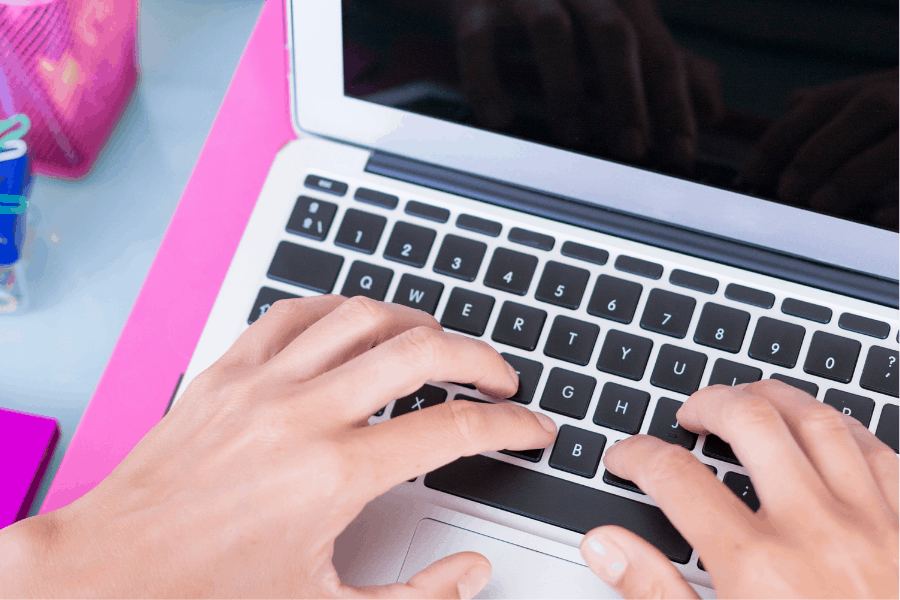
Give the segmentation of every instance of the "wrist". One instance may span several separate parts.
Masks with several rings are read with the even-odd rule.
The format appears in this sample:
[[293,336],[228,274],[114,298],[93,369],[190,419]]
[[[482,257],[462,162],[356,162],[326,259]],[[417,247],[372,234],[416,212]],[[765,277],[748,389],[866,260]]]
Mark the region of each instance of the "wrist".
[[61,530],[62,525],[57,515],[51,513],[25,519],[0,531],[0,563],[3,567],[0,571],[0,597],[46,597],[66,595],[65,582],[61,575],[64,570],[62,566],[63,557],[60,543],[64,535]]

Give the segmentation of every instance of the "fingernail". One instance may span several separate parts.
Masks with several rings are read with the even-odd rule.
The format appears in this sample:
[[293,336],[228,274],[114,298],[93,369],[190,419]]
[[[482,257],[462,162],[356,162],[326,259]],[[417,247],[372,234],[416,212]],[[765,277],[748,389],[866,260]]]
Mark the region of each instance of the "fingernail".
[[513,366],[508,363],[506,363],[510,377],[518,386],[519,378],[518,373]]
[[613,586],[619,582],[623,576],[627,567],[627,559],[620,547],[603,535],[598,533],[592,533],[581,546],[582,555],[590,569],[607,584]]
[[470,600],[484,588],[491,578],[491,566],[484,562],[480,562],[469,568],[457,582],[457,587],[460,599],[465,600]]
[[555,423],[552,419],[545,415],[540,413],[535,412],[534,414],[542,426],[550,433],[556,435],[557,429]]

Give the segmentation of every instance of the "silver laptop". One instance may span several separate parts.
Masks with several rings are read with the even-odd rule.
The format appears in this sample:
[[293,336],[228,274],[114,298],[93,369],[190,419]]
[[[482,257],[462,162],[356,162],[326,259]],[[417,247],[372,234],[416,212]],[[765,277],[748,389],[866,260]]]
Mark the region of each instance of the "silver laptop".
[[[855,417],[898,450],[898,347],[897,122],[880,129],[876,112],[841,136],[831,136],[815,185],[785,185],[783,171],[819,128],[828,126],[853,96],[897,74],[897,3],[860,0],[837,11],[831,3],[697,2],[660,1],[652,18],[660,37],[645,37],[646,20],[632,20],[631,70],[616,81],[615,44],[595,43],[607,39],[564,2],[547,2],[565,14],[539,18],[507,11],[513,3],[287,0],[289,81],[296,140],[278,152],[184,379],[186,384],[219,357],[277,299],[328,293],[361,295],[411,306],[434,314],[446,328],[485,340],[501,352],[520,374],[520,388],[513,399],[556,420],[560,433],[552,447],[523,452],[497,452],[466,458],[400,485],[371,503],[337,541],[333,560],[344,582],[359,586],[403,581],[434,560],[458,551],[475,550],[490,558],[495,572],[482,597],[616,597],[584,565],[577,548],[584,532],[600,524],[619,524],[636,532],[664,552],[704,597],[713,595],[698,556],[647,495],[603,468],[602,453],[616,442],[641,432],[687,448],[753,509],[758,507],[751,480],[724,440],[692,434],[679,426],[674,414],[692,392],[707,385],[778,378]],[[457,399],[488,400],[470,387],[435,381],[378,411],[371,423]],[[833,102],[814,120],[799,118],[806,134],[771,152],[769,170],[748,167],[754,147],[782,131],[797,132],[798,108],[821,98]],[[857,170],[852,194],[822,205],[821,187],[863,154],[873,168]],[[651,50],[662,39],[681,59],[654,61]],[[477,18],[467,12],[474,6],[497,6]],[[665,85],[681,80],[677,103]],[[549,22],[551,35],[534,34]]]

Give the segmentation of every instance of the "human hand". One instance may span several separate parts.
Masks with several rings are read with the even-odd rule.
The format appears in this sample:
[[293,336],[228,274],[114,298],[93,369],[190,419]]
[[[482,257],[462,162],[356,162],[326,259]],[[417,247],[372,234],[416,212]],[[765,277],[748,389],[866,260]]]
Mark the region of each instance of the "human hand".
[[[781,382],[770,380],[732,387],[712,386],[693,394],[677,413],[679,424],[696,433],[713,433],[728,441],[750,475],[761,506],[755,514],[687,450],[644,434],[617,443],[607,453],[603,462],[614,474],[632,480],[654,499],[703,560],[719,598],[752,597],[808,598],[898,597],[898,456],[854,419]],[[641,538],[624,529],[608,526],[588,531],[580,550],[591,570],[626,598],[698,598],[666,556]],[[603,548],[604,555],[591,548]]]
[[526,449],[550,446],[557,430],[551,419],[514,404],[453,401],[368,426],[368,417],[394,399],[413,393],[427,381],[473,383],[485,394],[508,398],[519,385],[515,371],[486,343],[442,331],[432,316],[403,306],[330,296],[277,302],[216,363],[192,382],[178,403],[105,481],[78,501],[57,512],[25,520],[0,534],[0,597],[35,596],[100,597],[179,596],[472,598],[490,579],[490,563],[478,553],[460,553],[438,561],[403,584],[357,589],[341,583],[332,564],[333,542],[369,501],[396,485],[466,455],[505,448]]

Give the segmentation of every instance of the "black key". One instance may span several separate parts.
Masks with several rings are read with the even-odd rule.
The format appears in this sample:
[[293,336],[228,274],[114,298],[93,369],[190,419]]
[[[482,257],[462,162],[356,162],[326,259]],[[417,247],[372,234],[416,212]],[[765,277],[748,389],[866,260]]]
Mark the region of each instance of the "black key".
[[678,338],[684,338],[688,329],[696,302],[694,298],[677,294],[661,289],[653,289],[649,294],[641,321],[641,327],[644,329],[672,336]]
[[749,323],[750,314],[744,311],[709,302],[705,304],[697,325],[693,340],[699,344],[734,353],[739,352]]
[[773,373],[771,379],[777,380],[792,386],[811,395],[811,396],[816,397],[819,389],[815,383],[809,382],[791,377],[783,374]]
[[502,248],[497,248],[494,253],[485,275],[484,282],[486,286],[519,295],[526,295],[538,262],[537,257]]
[[387,221],[385,217],[353,209],[348,209],[334,241],[336,245],[368,254],[373,254],[379,242],[382,233]]
[[462,394],[456,394],[453,400],[463,400],[483,404],[492,404],[492,402],[484,399]]
[[297,201],[287,224],[286,228],[288,232],[322,241],[327,235],[337,210],[336,204],[319,200],[306,196],[300,196]]
[[552,261],[548,261],[545,267],[536,291],[535,296],[538,300],[571,309],[577,309],[580,305],[590,274],[587,270]]
[[309,188],[340,196],[345,195],[348,189],[348,184],[328,179],[314,175],[308,175],[305,180],[304,185]]
[[798,325],[765,317],[761,317],[758,321],[748,352],[750,357],[755,359],[789,368],[793,368],[796,364],[805,334],[805,329]]
[[395,403],[391,413],[390,418],[394,418],[401,415],[441,404],[446,400],[447,394],[446,390],[441,388],[429,385],[425,385],[411,395],[398,399]]
[[548,251],[552,249],[555,244],[555,239],[551,236],[527,230],[517,227],[513,227],[508,234],[509,241],[535,248]]
[[407,202],[404,210],[406,214],[445,224],[449,219],[450,211],[444,208],[434,206],[417,201],[411,200]]
[[447,302],[441,321],[442,327],[478,336],[483,335],[495,301],[492,297],[467,290],[458,287],[453,289]]
[[670,273],[669,282],[674,285],[708,294],[715,294],[718,289],[719,283],[716,279],[678,269],[675,269]]
[[532,450],[521,450],[517,451],[509,450],[501,450],[500,452],[504,454],[525,460],[533,463],[537,463],[541,460],[543,453],[543,449],[534,449]]
[[507,301],[503,305],[499,314],[492,337],[494,341],[531,351],[535,348],[547,315],[546,311]]
[[727,472],[723,479],[724,484],[755,513],[760,507],[760,503],[749,477],[735,472]]
[[661,397],[658,401],[647,433],[664,441],[682,446],[690,451],[694,448],[698,435],[683,428],[677,421],[676,414],[683,403],[673,399]]
[[541,408],[577,419],[584,419],[596,384],[596,379],[591,377],[559,368],[553,368],[550,372],[539,404]]
[[485,253],[487,246],[482,242],[472,240],[451,234],[445,236],[433,268],[435,272],[461,279],[468,281],[474,281],[476,277]]
[[267,274],[269,278],[309,289],[325,294],[331,292],[344,261],[343,257],[333,254],[283,241],[279,244]]
[[397,196],[365,188],[358,188],[354,196],[357,201],[390,209],[394,209],[398,206],[399,199]]
[[344,297],[363,296],[380,301],[384,300],[393,276],[393,271],[384,267],[373,265],[360,261],[354,261],[349,271],[341,293]]
[[505,353],[500,354],[516,371],[519,377],[519,386],[516,394],[508,399],[524,404],[530,404],[532,400],[538,384],[543,368],[541,363]]
[[642,290],[642,286],[634,282],[628,281],[605,275],[600,275],[597,280],[594,287],[593,293],[587,308],[589,314],[627,324],[632,321]]
[[715,363],[709,380],[707,385],[724,385],[733,386],[744,383],[750,383],[758,381],[762,378],[762,371],[757,368],[737,363],[723,359],[717,359]]
[[805,372],[848,384],[852,378],[862,345],[856,340],[845,338],[817,330],[813,335],[804,366]]
[[563,244],[560,253],[564,256],[588,262],[599,265],[606,265],[610,254],[604,250],[581,244],[575,242],[568,241]]
[[845,313],[841,315],[838,323],[840,328],[857,333],[881,339],[886,339],[890,333],[891,328],[889,324],[884,322],[864,317],[850,313]]
[[890,447],[897,453],[898,449],[898,428],[900,428],[900,410],[897,405],[887,404],[883,407],[876,431],[876,437]]
[[702,450],[704,455],[737,465],[741,465],[740,461],[738,460],[729,444],[717,436],[712,434],[708,434],[704,443]]
[[615,262],[615,268],[620,271],[656,280],[660,279],[664,270],[661,265],[640,259],[624,255],[620,255]]
[[872,346],[869,350],[860,380],[860,385],[865,389],[875,391],[898,398],[898,351],[876,346]]
[[611,382],[607,382],[601,392],[596,410],[593,417],[593,423],[629,434],[638,434],[651,397],[648,393]]
[[604,525],[619,525],[636,533],[658,548],[670,559],[681,564],[687,564],[693,550],[658,507],[578,484],[512,464],[477,455],[459,459],[426,475],[424,483],[427,487],[511,512],[582,534],[596,527]]
[[384,252],[385,258],[397,262],[420,268],[425,265],[436,235],[434,230],[404,222],[398,221],[394,226]]
[[855,418],[868,428],[871,421],[875,406],[875,402],[869,398],[860,396],[843,391],[834,389],[828,389],[824,396],[823,402],[835,408],[844,414]]
[[653,344],[652,340],[615,330],[610,330],[607,335],[598,359],[597,369],[609,373],[637,381],[642,379]]
[[267,287],[262,287],[259,292],[248,319],[248,324],[252,324],[264,315],[272,305],[279,300],[286,299],[299,298],[299,296],[271,288]]
[[726,286],[725,295],[727,299],[767,309],[771,308],[774,304],[775,298],[774,294],[733,283]]
[[698,390],[701,381],[707,360],[707,356],[701,353],[666,344],[661,346],[658,358],[651,377],[651,383],[655,386],[689,395]]
[[580,365],[586,365],[589,361],[600,330],[599,326],[563,316],[557,316],[554,321],[546,343],[544,353],[548,356]]
[[395,292],[392,302],[421,310],[433,315],[435,311],[444,287],[441,283],[407,274],[403,274]]
[[600,458],[606,443],[606,437],[600,434],[588,431],[567,425],[562,425],[559,429],[556,442],[549,460],[549,465],[553,468],[561,470],[588,478],[594,477],[600,462]]
[[494,237],[498,237],[502,230],[502,226],[500,223],[467,214],[459,214],[455,225],[459,228]]
[[633,482],[615,475],[608,470],[605,470],[602,479],[607,484],[643,495],[644,494],[637,485]]
[[372,416],[375,417],[379,417],[383,416],[384,412],[385,412],[385,408],[384,407],[380,409]]
[[784,314],[790,315],[820,323],[826,324],[830,322],[833,314],[832,309],[791,298],[784,298],[781,309]]

